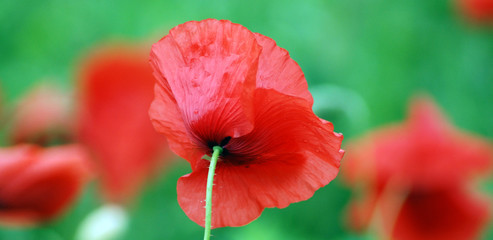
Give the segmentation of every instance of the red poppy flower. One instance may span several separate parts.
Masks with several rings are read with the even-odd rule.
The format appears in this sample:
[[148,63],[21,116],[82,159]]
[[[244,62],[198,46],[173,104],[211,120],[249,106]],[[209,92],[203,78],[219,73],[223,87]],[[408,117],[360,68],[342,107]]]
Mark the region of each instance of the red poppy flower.
[[165,138],[155,132],[149,119],[147,110],[152,100],[154,81],[145,50],[133,47],[122,46],[97,50],[83,61],[78,80],[79,98],[78,134],[81,142],[88,146],[98,160],[99,171],[102,176],[103,193],[109,201],[126,202],[135,194],[146,179],[162,162],[164,156],[168,151]]
[[470,20],[481,23],[486,23],[493,24],[493,0],[458,0],[458,4],[460,9]]
[[302,71],[295,61],[290,58],[287,51],[277,46],[273,40],[260,34],[250,32],[245,27],[223,20],[208,19],[199,22],[191,21],[173,28],[169,34],[153,45],[150,58],[157,80],[154,100],[150,109],[150,115],[156,130],[166,135],[171,149],[191,164],[192,173],[179,178],[177,189],[179,204],[190,219],[204,227],[206,186],[209,161],[201,158],[205,154],[210,155],[212,146],[219,145],[224,149],[217,165],[212,198],[212,227],[239,226],[249,223],[260,215],[264,208],[273,207],[283,208],[294,202],[305,200],[311,197],[317,189],[329,183],[337,174],[343,152],[340,148],[342,135],[333,132],[333,124],[318,118],[311,109],[313,101]]
[[89,173],[86,153],[77,145],[69,145],[57,147],[46,148],[42,148],[32,145],[20,145],[13,147],[0,149],[0,224],[17,225],[33,224],[52,219],[64,211],[74,200],[82,188]]
[[349,182],[354,186],[360,187],[361,193],[360,199],[352,205],[351,222],[354,228],[365,228],[376,215],[381,214],[385,232],[391,232],[394,239],[474,239],[488,219],[488,203],[468,190],[468,185],[475,176],[485,173],[492,166],[493,150],[490,143],[482,139],[457,130],[449,123],[430,100],[422,98],[412,103],[408,120],[403,124],[387,127],[373,132],[363,139],[351,144],[344,169]]
[[70,111],[70,96],[63,91],[52,85],[44,84],[36,87],[29,91],[21,100],[15,110],[14,115],[14,119],[12,131],[12,139],[14,143],[23,143],[27,142],[45,145],[57,141],[66,141],[70,139],[73,130],[71,125],[72,121]]

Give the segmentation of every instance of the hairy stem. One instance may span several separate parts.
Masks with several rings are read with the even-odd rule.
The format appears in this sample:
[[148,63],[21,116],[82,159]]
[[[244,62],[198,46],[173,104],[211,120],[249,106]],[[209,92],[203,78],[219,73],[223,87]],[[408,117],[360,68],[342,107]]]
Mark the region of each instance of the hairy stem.
[[222,147],[218,146],[214,146],[213,149],[213,153],[210,162],[209,170],[208,174],[206,192],[206,210],[205,223],[204,240],[208,240],[210,239],[211,227],[211,221],[212,201],[211,203],[212,197],[213,183],[215,172],[216,165],[220,154],[221,154],[223,150]]

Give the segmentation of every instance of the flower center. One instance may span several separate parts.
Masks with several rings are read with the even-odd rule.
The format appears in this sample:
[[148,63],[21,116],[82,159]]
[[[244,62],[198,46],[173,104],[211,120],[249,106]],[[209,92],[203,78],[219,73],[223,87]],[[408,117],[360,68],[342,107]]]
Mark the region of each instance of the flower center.
[[216,146],[218,146],[222,148],[223,149],[220,155],[221,156],[225,156],[229,154],[228,150],[225,147],[229,142],[232,138],[231,136],[227,136],[218,143],[215,141],[207,141],[207,145],[209,149],[213,152],[213,148]]

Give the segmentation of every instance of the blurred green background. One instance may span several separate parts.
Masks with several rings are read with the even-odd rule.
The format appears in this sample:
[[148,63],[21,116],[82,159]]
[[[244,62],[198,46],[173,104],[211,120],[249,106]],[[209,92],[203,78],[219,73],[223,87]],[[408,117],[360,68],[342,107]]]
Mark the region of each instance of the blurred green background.
[[[345,134],[345,143],[374,127],[404,120],[408,101],[416,93],[425,92],[433,97],[457,127],[487,138],[493,139],[493,33],[491,29],[472,26],[460,17],[452,0],[327,0],[309,0],[287,1],[275,0],[227,1],[156,0],[144,1],[99,1],[95,0],[79,1],[57,0],[30,1],[24,0],[3,0],[0,5],[0,85],[2,105],[11,107],[23,93],[40,81],[47,80],[71,90],[75,70],[80,57],[95,46],[114,41],[148,43],[148,47],[166,34],[170,28],[186,21],[210,18],[227,19],[272,38],[282,47],[287,49],[303,70],[315,99],[314,109],[321,117],[333,122],[336,131]],[[244,227],[213,229],[213,239],[239,240],[244,239],[312,239],[361,239],[346,228],[344,212],[350,197],[350,192],[337,178],[307,201],[293,204],[285,209],[266,209],[259,219]],[[204,229],[187,218],[176,202],[176,179],[190,171],[187,161],[176,160],[151,184],[146,187],[129,211],[131,219],[127,233],[122,239],[201,239]],[[94,182],[70,211],[60,219],[43,227],[24,230],[0,228],[0,240],[49,239],[72,239],[78,224],[88,212],[100,205]],[[491,179],[482,185],[483,189],[493,194],[493,183]],[[491,224],[483,239],[493,239],[493,225]]]

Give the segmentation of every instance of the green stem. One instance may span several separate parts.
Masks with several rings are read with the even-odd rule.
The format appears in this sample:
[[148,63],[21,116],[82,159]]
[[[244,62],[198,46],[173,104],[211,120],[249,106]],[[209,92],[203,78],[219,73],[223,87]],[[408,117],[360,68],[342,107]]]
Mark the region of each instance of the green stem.
[[209,240],[210,238],[211,229],[211,225],[212,197],[213,183],[215,172],[216,165],[220,154],[221,154],[223,150],[222,147],[218,146],[214,146],[213,149],[213,153],[211,158],[210,163],[207,181],[206,194],[206,212],[205,223],[204,240]]

